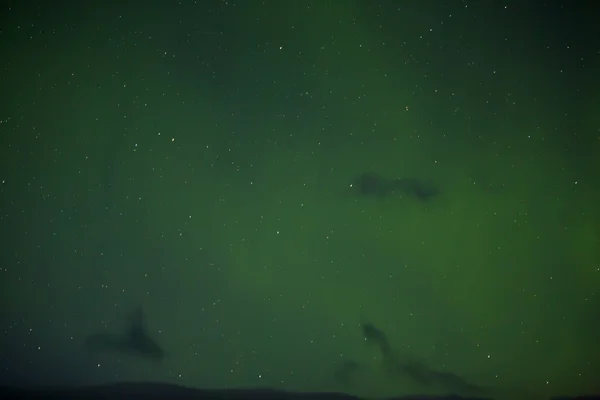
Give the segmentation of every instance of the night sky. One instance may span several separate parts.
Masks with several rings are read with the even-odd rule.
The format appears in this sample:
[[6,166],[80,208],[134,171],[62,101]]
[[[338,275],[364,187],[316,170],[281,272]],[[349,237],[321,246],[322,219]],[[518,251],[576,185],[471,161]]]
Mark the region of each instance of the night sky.
[[[4,1],[0,7],[0,370],[0,385],[76,385],[148,380],[205,388],[266,387],[303,391],[330,390],[373,396],[444,392],[437,382],[425,386],[399,370],[390,372],[380,351],[364,338],[363,323],[384,333],[398,365],[413,363],[453,374],[495,393],[572,394],[600,391],[600,223],[600,34],[596,26],[600,7],[590,2],[369,1],[349,0],[291,1],[182,1],[92,2]],[[136,330],[162,350],[159,357],[114,346],[89,346],[89,338],[131,338]],[[363,193],[356,187],[364,173],[373,178],[373,193]],[[419,196],[421,186],[433,189],[427,199]]]

